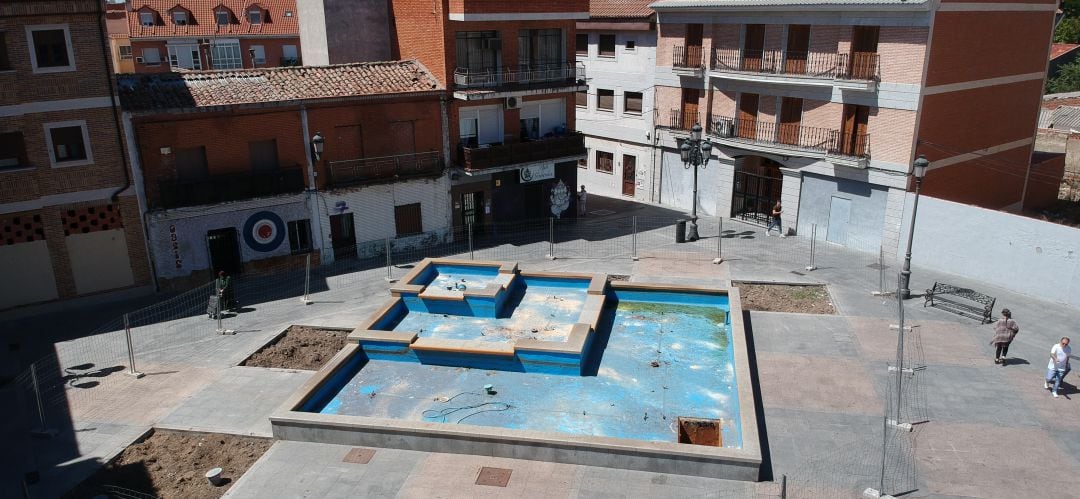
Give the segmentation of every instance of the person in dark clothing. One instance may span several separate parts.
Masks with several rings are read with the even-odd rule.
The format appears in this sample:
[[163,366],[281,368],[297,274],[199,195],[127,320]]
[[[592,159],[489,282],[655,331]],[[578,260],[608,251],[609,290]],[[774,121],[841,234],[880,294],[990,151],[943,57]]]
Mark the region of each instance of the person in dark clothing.
[[235,311],[237,305],[235,295],[235,290],[231,285],[231,279],[224,271],[220,271],[215,284],[220,300],[220,306],[222,311]]

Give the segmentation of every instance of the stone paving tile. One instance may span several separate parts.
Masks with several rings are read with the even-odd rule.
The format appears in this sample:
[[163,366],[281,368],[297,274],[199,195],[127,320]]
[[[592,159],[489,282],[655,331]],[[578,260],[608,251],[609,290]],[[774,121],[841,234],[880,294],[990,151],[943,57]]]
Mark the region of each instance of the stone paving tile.
[[757,352],[804,354],[805,355],[854,357],[860,354],[847,319],[839,316],[762,312],[750,311],[752,329],[754,333],[754,345]]
[[917,454],[921,472],[925,475],[929,490],[935,493],[975,497],[997,497],[1008,498],[1031,497],[1069,497],[1080,488],[1080,474],[1075,462],[1055,444],[1056,437],[1040,428],[1006,428],[994,425],[934,422],[922,429],[918,439]]
[[765,407],[798,408],[806,410],[863,414],[881,414],[883,409],[882,401],[874,386],[873,381],[861,362],[848,360],[838,357],[830,357],[767,352],[757,352],[757,360],[761,395]]
[[[905,343],[905,348],[915,347],[921,350],[923,360],[929,364],[946,364],[966,366],[978,366],[993,365],[993,352],[988,345],[980,345],[973,332],[974,327],[954,323],[938,321],[906,321],[907,326],[915,325],[913,331],[907,334],[918,336]],[[897,330],[889,328],[899,322],[894,318],[847,317],[858,343],[859,349],[865,358],[887,362],[895,361],[897,350]],[[918,354],[909,351],[906,357]]]
[[[993,424],[1010,427],[1039,426],[1034,409],[1012,387],[1003,369],[992,365],[985,367],[968,367],[932,365],[918,374],[918,388],[921,392],[921,398],[927,404],[926,412],[932,422],[936,421]],[[884,391],[893,380],[884,369],[874,372],[879,388]]]
[[1032,410],[1039,423],[1044,427],[1055,430],[1062,429],[1076,431],[1080,430],[1080,391],[1072,382],[1077,381],[1071,373],[1059,390],[1059,398],[1053,398],[1050,392],[1043,388],[1045,372],[1044,366],[1032,367],[1026,366],[1006,367],[1002,369],[1003,375],[1012,391]]

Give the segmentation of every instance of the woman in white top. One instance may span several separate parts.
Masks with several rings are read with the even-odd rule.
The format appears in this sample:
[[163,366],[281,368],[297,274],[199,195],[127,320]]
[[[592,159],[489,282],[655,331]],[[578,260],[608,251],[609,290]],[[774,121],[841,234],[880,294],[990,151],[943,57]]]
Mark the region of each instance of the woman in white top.
[[[1052,389],[1053,397],[1058,397],[1058,391],[1061,383],[1070,370],[1070,363],[1069,361],[1071,353],[1070,339],[1067,337],[1063,337],[1059,344],[1055,344],[1052,348],[1050,354],[1050,360],[1047,367],[1047,371],[1044,384],[1044,389]],[[1051,381],[1053,384],[1051,388]]]

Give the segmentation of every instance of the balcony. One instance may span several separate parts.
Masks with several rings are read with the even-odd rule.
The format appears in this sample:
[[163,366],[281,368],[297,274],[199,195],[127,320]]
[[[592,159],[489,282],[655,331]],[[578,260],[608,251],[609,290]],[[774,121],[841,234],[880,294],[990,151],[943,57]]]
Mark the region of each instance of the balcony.
[[743,150],[781,155],[824,159],[834,164],[859,168],[866,168],[870,157],[869,140],[868,134],[856,134],[837,130],[804,126],[797,124],[768,122],[753,120],[741,120],[729,117],[714,117],[706,132],[720,145]]
[[331,186],[338,187],[386,182],[419,177],[440,175],[445,167],[438,152],[417,153],[328,162],[329,182]]
[[576,63],[553,64],[482,70],[471,70],[467,68],[457,68],[454,74],[455,98],[463,100],[474,100],[549,93],[572,92],[587,88],[585,84],[585,67]]
[[684,110],[676,109],[671,111],[666,119],[657,114],[658,119],[656,123],[656,126],[674,131],[682,131],[688,133],[695,124],[700,124],[704,122],[700,113],[686,111]]
[[215,175],[199,180],[164,180],[159,185],[159,195],[154,207],[164,209],[221,203],[276,195],[302,192],[305,188],[304,171],[298,164],[272,171],[255,171],[242,173]]
[[705,68],[704,51],[701,46],[674,46],[673,53],[672,67],[674,73],[684,76],[702,77]]
[[476,171],[499,167],[524,164],[564,158],[579,157],[584,157],[586,153],[583,135],[577,132],[571,132],[566,135],[517,143],[471,147],[461,146],[459,151],[460,155],[459,164],[467,171]]
[[713,49],[710,73],[715,77],[735,80],[835,87],[845,89],[872,91],[876,90],[878,79],[878,53],[857,53],[853,56],[845,53],[796,52],[771,50]]

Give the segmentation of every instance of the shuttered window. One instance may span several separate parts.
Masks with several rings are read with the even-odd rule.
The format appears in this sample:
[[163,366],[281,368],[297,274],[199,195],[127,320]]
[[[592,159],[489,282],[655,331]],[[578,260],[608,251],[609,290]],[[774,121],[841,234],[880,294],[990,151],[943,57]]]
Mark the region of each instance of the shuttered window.
[[642,93],[638,92],[624,92],[624,112],[630,114],[642,114],[642,99],[643,101]]
[[422,233],[421,203],[415,203],[413,204],[395,206],[395,215],[396,237],[402,237]]
[[597,109],[609,111],[613,111],[614,107],[614,90],[597,89]]

